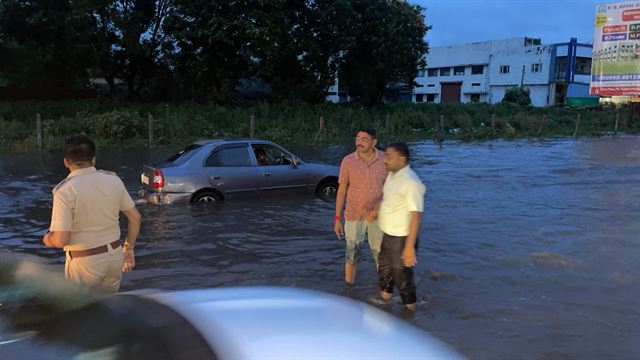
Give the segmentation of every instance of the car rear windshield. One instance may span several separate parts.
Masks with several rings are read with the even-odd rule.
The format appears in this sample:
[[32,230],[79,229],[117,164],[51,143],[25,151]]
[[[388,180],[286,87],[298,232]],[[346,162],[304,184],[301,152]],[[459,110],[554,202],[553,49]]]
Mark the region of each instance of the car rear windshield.
[[190,144],[173,155],[168,159],[167,158],[167,162],[172,163],[179,162],[183,162],[185,161],[194,155],[197,151],[194,151],[202,146],[198,144]]

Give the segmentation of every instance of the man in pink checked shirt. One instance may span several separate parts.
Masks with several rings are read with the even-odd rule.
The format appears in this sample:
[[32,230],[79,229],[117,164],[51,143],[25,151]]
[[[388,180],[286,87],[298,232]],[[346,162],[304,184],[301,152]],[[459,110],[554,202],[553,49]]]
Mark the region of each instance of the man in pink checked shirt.
[[[379,227],[372,210],[382,200],[382,189],[388,173],[383,162],[384,152],[376,149],[377,139],[375,129],[368,127],[362,127],[356,131],[355,136],[356,151],[348,155],[342,160],[339,177],[339,185],[336,198],[336,211],[334,217],[334,232],[340,240],[344,236],[346,243],[345,282],[352,286],[355,282],[357,262],[365,236],[367,236],[372,255],[377,265],[383,235]],[[341,220],[343,207],[345,222],[344,227]]]

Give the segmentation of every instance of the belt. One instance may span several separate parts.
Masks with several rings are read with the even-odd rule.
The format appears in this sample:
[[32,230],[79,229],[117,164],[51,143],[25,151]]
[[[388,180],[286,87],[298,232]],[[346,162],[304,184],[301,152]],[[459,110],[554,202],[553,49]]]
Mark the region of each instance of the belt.
[[[108,252],[108,245],[103,245],[98,247],[84,250],[68,251],[69,256],[72,258],[76,258],[89,256],[103,253]],[[117,240],[109,244],[114,250],[120,246],[120,240]]]

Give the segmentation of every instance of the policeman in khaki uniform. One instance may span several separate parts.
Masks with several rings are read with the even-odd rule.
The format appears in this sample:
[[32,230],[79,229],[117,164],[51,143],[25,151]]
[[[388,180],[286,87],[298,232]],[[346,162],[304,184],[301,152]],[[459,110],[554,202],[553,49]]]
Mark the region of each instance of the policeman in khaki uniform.
[[[47,247],[63,248],[66,253],[65,276],[74,282],[86,285],[99,293],[113,293],[118,291],[123,271],[128,272],[135,266],[134,247],[140,229],[141,217],[120,179],[112,172],[95,170],[95,145],[87,136],[76,136],[68,139],[64,146],[64,165],[71,171],[66,178],[53,189],[53,205],[50,229],[42,240]],[[123,247],[120,243],[119,215],[122,211],[128,220],[128,230]]]

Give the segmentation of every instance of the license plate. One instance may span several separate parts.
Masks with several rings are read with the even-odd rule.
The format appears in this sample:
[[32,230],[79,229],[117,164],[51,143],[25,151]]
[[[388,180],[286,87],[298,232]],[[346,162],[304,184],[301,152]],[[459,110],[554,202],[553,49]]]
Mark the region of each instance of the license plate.
[[144,184],[148,185],[149,183],[149,177],[143,173],[142,175],[141,173],[141,182]]

